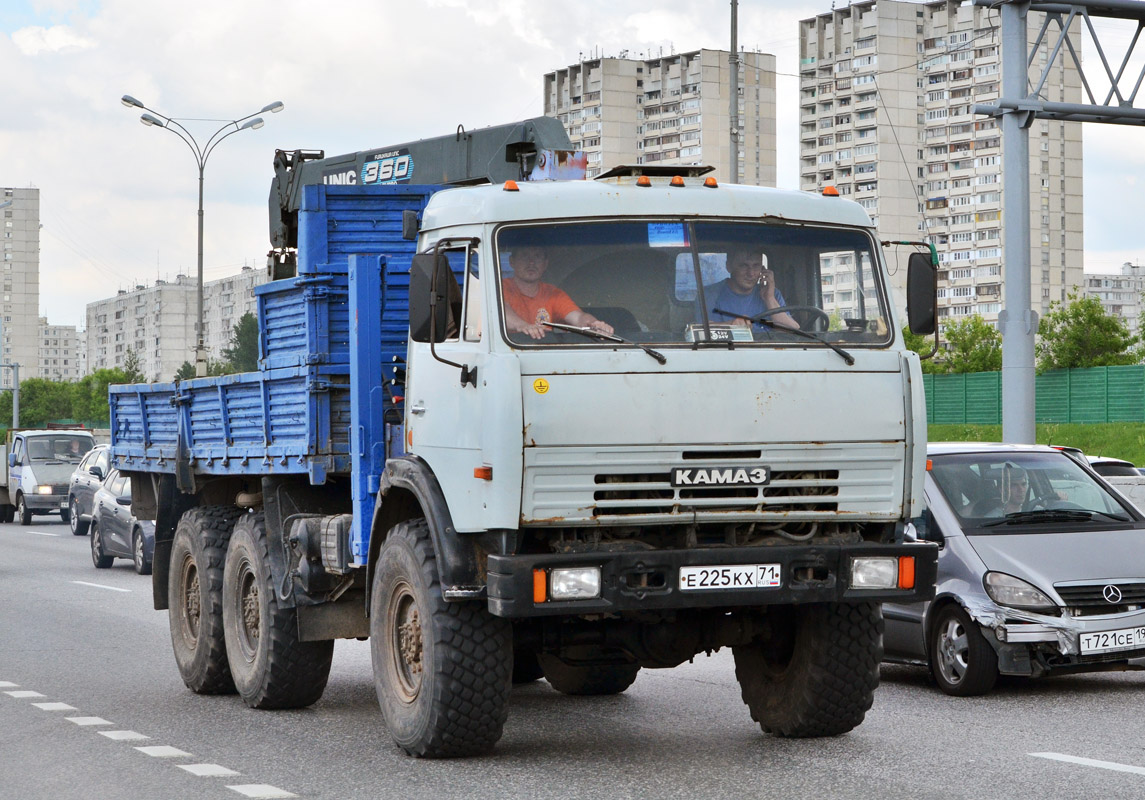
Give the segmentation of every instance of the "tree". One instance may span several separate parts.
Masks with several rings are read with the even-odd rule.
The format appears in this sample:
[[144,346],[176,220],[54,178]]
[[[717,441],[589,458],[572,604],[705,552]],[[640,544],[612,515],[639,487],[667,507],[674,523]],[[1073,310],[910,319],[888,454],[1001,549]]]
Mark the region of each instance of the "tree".
[[1002,341],[1000,332],[988,323],[979,315],[975,314],[947,326],[944,330],[946,348],[945,359],[950,373],[963,373],[997,371],[1002,368]]
[[[99,422],[109,420],[110,416],[107,385],[131,383],[130,377],[123,369],[100,369],[86,376],[72,385],[72,411],[69,417],[87,422]],[[23,406],[23,397],[20,402]]]
[[254,315],[248,312],[242,316],[234,326],[231,341],[231,346],[223,349],[223,357],[229,364],[229,372],[250,372],[258,369],[259,344],[259,336],[257,320]]
[[1036,346],[1039,372],[1058,369],[1135,364],[1138,357],[1131,350],[1139,340],[1131,334],[1123,321],[1106,314],[1098,298],[1090,296],[1080,297],[1075,291],[1068,295],[1068,303],[1052,302],[1048,313],[1040,320],[1038,331],[1039,336]]
[[127,377],[127,383],[141,383],[146,381],[146,378],[142,372],[140,358],[133,348],[128,347],[125,356],[123,370]]
[[[20,380],[20,427],[42,427],[49,421],[75,418],[73,404],[73,383],[38,378]],[[12,418],[12,391],[6,391],[0,398],[0,420],[7,421]]]
[[174,380],[178,381],[191,379],[195,377],[195,367],[190,361],[184,361],[174,376]]
[[[923,336],[912,333],[907,326],[902,331],[906,348],[924,356],[932,352],[933,346],[933,337]],[[943,373],[947,371],[946,362],[934,360],[942,356],[941,349],[934,357],[921,361],[921,368],[924,373]]]

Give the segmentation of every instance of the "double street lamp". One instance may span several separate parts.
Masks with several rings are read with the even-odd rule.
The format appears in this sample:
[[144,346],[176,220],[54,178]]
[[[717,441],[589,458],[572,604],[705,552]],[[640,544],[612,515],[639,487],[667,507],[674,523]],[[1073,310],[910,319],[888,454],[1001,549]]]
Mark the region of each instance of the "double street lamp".
[[141,122],[148,127],[156,126],[174,133],[190,147],[195,158],[198,169],[197,309],[198,321],[197,341],[195,353],[195,375],[201,377],[207,375],[207,361],[204,337],[204,282],[203,267],[204,231],[203,191],[205,166],[210,155],[222,140],[233,134],[244,130],[261,128],[265,123],[259,114],[280,112],[285,107],[281,101],[276,101],[251,114],[227,122],[212,134],[202,146],[189,131],[175,119],[161,114],[145,105],[130,95],[124,95],[120,100],[126,107],[143,109],[146,113],[141,115]]

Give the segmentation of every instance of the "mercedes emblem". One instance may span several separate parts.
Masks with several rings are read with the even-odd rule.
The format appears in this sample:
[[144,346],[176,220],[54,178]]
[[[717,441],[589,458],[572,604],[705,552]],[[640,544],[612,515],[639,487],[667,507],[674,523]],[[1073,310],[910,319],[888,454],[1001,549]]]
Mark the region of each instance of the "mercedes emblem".
[[1105,586],[1102,592],[1103,597],[1108,603],[1116,605],[1120,603],[1122,599],[1122,594],[1117,586],[1110,584]]

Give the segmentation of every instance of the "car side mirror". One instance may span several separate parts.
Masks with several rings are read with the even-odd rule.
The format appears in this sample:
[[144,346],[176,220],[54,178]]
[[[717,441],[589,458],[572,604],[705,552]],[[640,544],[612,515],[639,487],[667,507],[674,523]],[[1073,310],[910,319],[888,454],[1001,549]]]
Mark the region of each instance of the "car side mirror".
[[941,547],[945,542],[945,538],[935,519],[929,508],[924,510],[923,516],[911,519],[915,529],[915,535],[917,540],[922,541],[934,542]]
[[99,466],[91,466],[88,471],[98,479],[103,480],[105,477],[102,470]]
[[911,254],[908,260],[907,293],[907,307],[908,325],[911,332],[917,335],[931,335],[935,333],[937,312],[937,269],[932,265],[929,253],[916,252]]
[[130,507],[131,503],[131,495],[126,495],[124,496],[120,496],[115,499],[118,505]]

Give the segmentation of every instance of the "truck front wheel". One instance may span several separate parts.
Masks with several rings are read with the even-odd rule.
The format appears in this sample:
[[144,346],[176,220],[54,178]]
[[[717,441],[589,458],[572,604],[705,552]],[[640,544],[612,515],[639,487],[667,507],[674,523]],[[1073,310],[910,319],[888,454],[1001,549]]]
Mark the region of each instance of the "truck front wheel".
[[16,513],[19,517],[20,523],[23,526],[31,525],[33,520],[33,513],[27,506],[22,493],[17,496],[17,502]]
[[769,637],[732,649],[743,700],[764,731],[785,737],[811,737],[839,735],[859,726],[872,703],[879,680],[879,665],[882,655],[883,622],[880,605],[873,603],[803,605],[786,609],[776,609],[768,616],[773,626]]
[[511,623],[490,614],[483,602],[446,603],[443,598],[426,520],[416,519],[394,525],[384,542],[374,573],[370,606],[370,636],[374,679],[379,702],[390,735],[405,752],[416,757],[459,757],[488,752],[500,738],[507,715],[513,664]]
[[330,673],[334,644],[333,640],[302,642],[298,640],[296,609],[279,606],[270,570],[264,514],[257,513],[244,515],[235,525],[229,541],[223,576],[222,603],[223,628],[230,670],[237,691],[248,707],[264,709],[301,708],[311,705],[322,696]]
[[235,691],[227,659],[223,630],[222,606],[223,565],[232,528],[242,510],[233,506],[209,506],[189,510],[180,518],[172,544],[168,585],[169,623],[175,660],[184,683],[193,691],[200,694],[227,694]]

